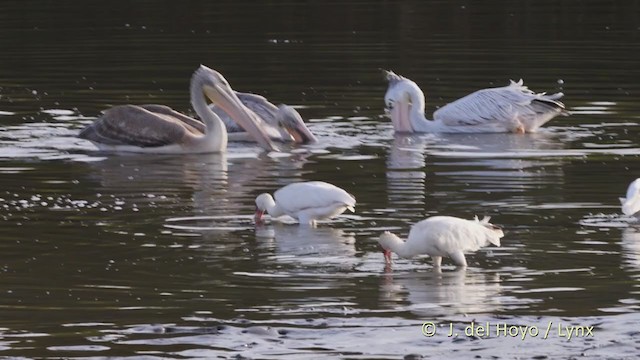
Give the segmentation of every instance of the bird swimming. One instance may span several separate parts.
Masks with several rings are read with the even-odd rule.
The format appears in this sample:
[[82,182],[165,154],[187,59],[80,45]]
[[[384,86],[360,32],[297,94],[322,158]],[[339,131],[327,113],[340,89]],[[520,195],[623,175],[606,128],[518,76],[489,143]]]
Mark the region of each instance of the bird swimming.
[[222,108],[238,123],[242,125],[260,146],[268,150],[276,149],[263,128],[260,125],[260,120],[240,102],[226,80],[220,73],[202,65],[192,75],[190,89],[191,104],[202,121],[191,118],[163,105],[125,105],[115,106],[107,110],[97,119],[80,132],[79,137],[91,141],[101,150],[113,152],[172,153],[202,153],[226,151],[228,136],[224,124],[217,115],[208,108],[205,96]]
[[395,133],[502,133],[506,132],[519,133],[535,132],[538,128],[556,116],[569,114],[560,100],[564,95],[560,92],[555,94],[535,93],[527,88],[521,80],[517,82],[511,81],[508,86],[479,90],[442,107],[433,113],[434,120],[428,120],[425,116],[425,95],[418,85],[409,79],[389,71],[383,71],[389,84],[385,96],[385,110],[391,118]]
[[[262,122],[262,126],[268,133],[272,140],[285,143],[291,142],[299,144],[307,144],[317,142],[317,138],[309,129],[298,112],[293,107],[282,104],[277,106],[268,101],[265,97],[256,94],[235,92],[240,101],[251,111],[253,111]],[[230,140],[234,141],[255,141],[252,137],[248,137],[244,128],[236,122],[220,107],[213,104],[209,106],[222,120],[226,125]]]

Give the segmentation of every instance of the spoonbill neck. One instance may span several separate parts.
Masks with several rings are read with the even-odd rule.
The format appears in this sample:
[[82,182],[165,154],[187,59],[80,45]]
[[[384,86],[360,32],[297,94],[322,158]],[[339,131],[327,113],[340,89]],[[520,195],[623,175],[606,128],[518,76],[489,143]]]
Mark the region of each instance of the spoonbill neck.
[[273,217],[277,217],[283,215],[284,213],[280,207],[275,201],[271,195],[270,195],[265,198],[265,199],[262,205],[264,209],[267,213]]
[[416,254],[411,245],[396,235],[392,233],[386,233],[381,236],[380,240],[380,244],[385,248],[390,250],[395,253],[399,256],[405,258],[410,258],[416,255]]

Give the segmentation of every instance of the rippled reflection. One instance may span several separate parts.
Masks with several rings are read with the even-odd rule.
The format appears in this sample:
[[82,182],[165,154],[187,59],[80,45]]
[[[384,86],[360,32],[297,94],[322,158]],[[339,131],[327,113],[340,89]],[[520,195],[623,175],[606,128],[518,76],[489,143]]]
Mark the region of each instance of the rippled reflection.
[[621,243],[622,249],[622,255],[624,263],[628,266],[633,273],[633,277],[637,279],[640,275],[640,228],[638,225],[634,225],[627,228],[622,231],[622,239]]
[[[425,202],[426,183],[426,174],[425,147],[429,145],[426,137],[413,135],[412,136],[396,135],[395,136],[386,161],[387,195],[389,204],[396,210],[403,210],[400,216],[407,216],[408,212],[412,217],[419,216],[422,211],[422,206]],[[395,216],[392,212],[391,216]]]
[[[639,240],[635,224],[620,215],[618,198],[638,173],[640,127],[637,74],[637,10],[633,2],[548,2],[536,7],[510,1],[509,6],[467,1],[342,2],[340,10],[313,2],[143,2],[102,2],[102,16],[95,16],[95,9],[70,2],[33,1],[0,2],[0,153],[0,290],[1,298],[0,356],[10,358],[56,358],[165,357],[314,359],[319,358],[522,357],[523,344],[534,346],[528,357],[566,358],[571,353],[597,358],[634,356],[637,350]],[[105,109],[115,105],[160,103],[189,115],[188,78],[201,62],[221,71],[237,90],[255,92],[296,107],[320,142],[309,146],[282,146],[281,152],[264,153],[251,144],[231,143],[226,155],[165,156],[104,154],[75,135]],[[429,134],[395,137],[389,120],[383,117],[385,84],[378,67],[398,71],[425,85],[427,113],[471,91],[523,78],[532,88],[562,91],[571,116],[555,118],[536,134]],[[504,228],[503,246],[474,254],[467,272],[433,272],[428,261],[398,260],[387,274],[375,238],[386,229],[405,236],[412,224],[436,213],[457,216],[489,215]],[[252,219],[255,197],[295,181],[324,180],[349,190],[358,198],[357,211],[311,229],[274,223],[256,227]],[[421,336],[420,323],[431,320],[441,323],[454,319],[459,328],[472,319],[544,326],[548,320],[597,325],[597,336],[586,340],[493,338],[479,340]]]
[[256,236],[263,246],[270,248],[273,252],[272,260],[281,263],[295,264],[307,267],[320,267],[325,271],[329,268],[348,270],[357,263],[354,234],[338,228],[322,226],[315,228],[275,223],[271,225],[256,225]]
[[439,316],[493,312],[500,312],[502,305],[502,286],[499,274],[460,270],[452,271],[435,271],[404,273],[400,274],[388,273],[381,278],[380,291],[381,301],[387,306],[400,307],[424,318]]

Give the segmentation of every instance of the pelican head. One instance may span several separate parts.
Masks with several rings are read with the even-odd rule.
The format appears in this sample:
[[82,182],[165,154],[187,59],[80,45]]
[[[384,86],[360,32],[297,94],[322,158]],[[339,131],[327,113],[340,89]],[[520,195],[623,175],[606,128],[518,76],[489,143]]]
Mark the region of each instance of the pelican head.
[[293,138],[296,143],[303,144],[313,143],[317,142],[317,138],[313,135],[304,122],[300,115],[293,107],[282,104],[278,106],[277,120],[278,126],[282,128]]
[[[264,148],[268,150],[276,150],[267,133],[260,125],[260,121],[255,114],[244,106],[235,93],[225,78],[219,72],[202,65],[194,72],[192,79],[192,87],[196,87],[201,88],[205,95],[215,104],[224,110],[234,121],[240,125]],[[192,103],[195,109],[196,105],[192,99]]]
[[402,132],[409,133],[414,132],[411,122],[410,115],[412,108],[412,97],[416,96],[424,98],[424,94],[417,84],[411,80],[398,75],[392,72],[386,72],[386,78],[389,83],[385,96],[385,113],[390,116],[395,132]]
[[622,206],[622,211],[625,215],[629,216],[633,216],[640,217],[640,177],[631,183],[627,189],[626,198],[619,198]]
[[406,78],[393,72],[388,70],[380,69],[382,72],[384,79],[388,81],[391,85],[395,85],[395,84],[404,80],[408,80]]

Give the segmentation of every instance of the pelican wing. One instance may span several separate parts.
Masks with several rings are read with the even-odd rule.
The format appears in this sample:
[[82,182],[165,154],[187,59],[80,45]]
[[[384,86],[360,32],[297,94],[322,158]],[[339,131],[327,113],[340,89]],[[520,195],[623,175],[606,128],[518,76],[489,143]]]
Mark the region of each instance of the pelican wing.
[[[262,96],[248,93],[235,92],[236,95],[246,108],[247,108],[256,114],[259,118],[260,126],[267,130],[270,136],[274,136],[276,121],[277,123],[276,116],[278,112],[278,108]],[[246,131],[230,117],[224,110],[219,107],[214,105],[210,105],[211,110],[216,113],[224,123],[229,133],[240,132]]]
[[355,198],[344,190],[331,184],[319,181],[294,183],[277,190],[274,194],[275,202],[287,213],[296,213],[305,209],[326,207],[339,203],[344,204],[350,208],[354,207],[356,203]]
[[547,95],[543,93],[537,94],[528,89],[521,80],[504,87],[480,90],[448,104],[434,112],[434,119],[439,120],[448,126],[500,126],[510,129],[514,129],[522,124],[526,128],[536,128],[556,115],[565,113],[564,106],[558,99],[562,97],[562,93]]
[[144,105],[139,105],[140,107],[153,113],[162,114],[170,116],[176,119],[181,121],[186,124],[193,127],[199,131],[204,134],[206,130],[206,126],[202,121],[189,117],[181,113],[176,111],[169,107],[164,105],[152,104],[146,104]]
[[81,131],[79,137],[95,142],[110,145],[129,145],[141,147],[156,147],[178,143],[190,134],[197,135],[203,134],[197,129],[170,115],[162,113],[155,113],[135,105],[123,105],[111,108],[93,123]]
[[275,125],[276,117],[278,112],[278,108],[273,104],[268,101],[265,97],[259,95],[248,93],[242,93],[236,92],[236,94],[243,104],[257,115],[263,120],[271,125]]

